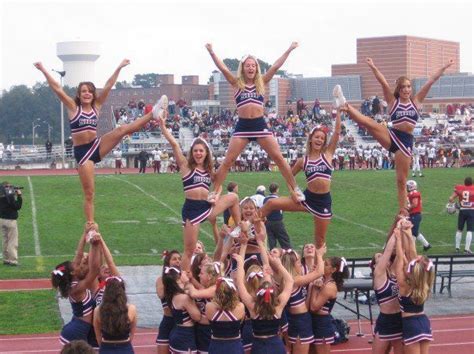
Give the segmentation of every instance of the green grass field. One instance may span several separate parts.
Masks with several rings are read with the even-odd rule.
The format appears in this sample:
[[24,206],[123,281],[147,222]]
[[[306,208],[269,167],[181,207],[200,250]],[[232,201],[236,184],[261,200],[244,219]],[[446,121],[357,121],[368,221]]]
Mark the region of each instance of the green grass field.
[[[114,253],[117,265],[160,264],[162,249],[182,249],[181,207],[184,199],[181,182],[179,175],[149,175],[100,175],[96,177],[96,219],[100,226],[101,233]],[[0,267],[0,279],[11,278],[48,277],[51,270],[56,264],[72,257],[83,227],[82,194],[78,176],[35,176],[31,177],[9,177],[8,180],[16,185],[24,186],[24,202],[19,221],[21,267]],[[350,257],[370,256],[383,245],[387,231],[397,211],[396,193],[394,171],[334,171],[332,189],[334,216],[328,232],[327,241],[329,254]],[[445,205],[454,185],[462,182],[473,171],[466,169],[434,169],[425,171],[426,177],[416,179],[423,197],[424,210],[421,231],[434,247],[429,253],[452,253],[457,217],[445,213]],[[254,193],[256,186],[262,184],[267,186],[272,182],[280,183],[282,196],[288,194],[280,173],[240,173],[229,175],[227,181],[233,180],[239,184],[240,198]],[[292,243],[295,248],[313,240],[313,219],[309,213],[285,213],[285,221]],[[209,251],[213,251],[213,241],[209,224],[203,223],[200,237]],[[305,186],[304,176],[300,174],[297,179],[301,186]]]

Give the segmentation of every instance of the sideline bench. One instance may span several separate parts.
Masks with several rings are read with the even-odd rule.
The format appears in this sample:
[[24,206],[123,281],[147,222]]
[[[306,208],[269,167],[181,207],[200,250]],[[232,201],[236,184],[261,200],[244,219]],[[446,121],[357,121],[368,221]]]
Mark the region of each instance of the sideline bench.
[[[433,294],[436,294],[437,277],[441,277],[441,282],[439,292],[441,294],[445,288],[448,290],[449,297],[452,297],[451,290],[452,279],[455,278],[474,277],[474,255],[467,255],[455,254],[457,255],[437,256],[431,256],[430,258],[432,259],[435,266],[435,271],[436,277],[433,286]],[[456,266],[460,266],[463,265],[473,265],[473,267],[469,269],[460,269]],[[448,269],[439,270],[439,265],[447,265]]]

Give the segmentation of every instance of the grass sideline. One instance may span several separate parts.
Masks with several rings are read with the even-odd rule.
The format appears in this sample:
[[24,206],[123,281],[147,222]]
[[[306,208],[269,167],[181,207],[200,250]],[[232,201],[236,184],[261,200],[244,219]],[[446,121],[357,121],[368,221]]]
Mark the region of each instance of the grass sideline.
[[61,319],[57,302],[55,298],[55,292],[51,290],[39,290],[36,291],[0,292],[0,335],[27,334],[58,332],[62,327]]
[[[161,253],[163,249],[182,249],[181,209],[184,199],[181,180],[178,174],[157,175],[148,174],[144,175],[96,175],[96,219],[118,265],[138,265],[161,264]],[[20,245],[19,250],[21,267],[10,267],[0,266],[0,279],[49,277],[51,269],[57,264],[72,257],[83,227],[82,194],[78,176],[33,176],[29,177],[7,177],[10,182],[24,187],[24,200],[19,220]],[[387,231],[398,209],[396,199],[395,175],[393,170],[381,171],[337,171],[333,173],[332,192],[334,217],[328,231],[327,242],[329,255],[339,255],[347,257],[368,257],[383,246]],[[457,217],[445,213],[445,206],[455,184],[460,184],[473,170],[464,169],[430,169],[424,171],[425,177],[416,179],[423,197],[424,210],[421,231],[434,246],[430,253],[443,254],[452,253]],[[272,181],[281,185],[281,195],[289,195],[281,174],[274,172],[255,173],[230,173],[226,181],[237,181],[240,197],[254,194],[256,186],[262,184],[268,187]],[[299,249],[304,243],[313,241],[313,221],[311,215],[303,213],[285,213],[284,220],[294,248]],[[204,242],[208,251],[213,252],[212,230],[207,222],[201,225],[200,239]],[[304,175],[300,174],[296,178],[301,187],[305,186]]]

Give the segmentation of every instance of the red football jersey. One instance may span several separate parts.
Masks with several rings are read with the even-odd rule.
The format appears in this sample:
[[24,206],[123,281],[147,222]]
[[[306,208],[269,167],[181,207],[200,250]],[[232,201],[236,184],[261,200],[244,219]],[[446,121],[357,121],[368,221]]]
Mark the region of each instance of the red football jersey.
[[[408,198],[411,208],[410,206],[409,214],[414,214],[423,212],[422,211],[422,204],[421,193],[415,190],[408,193]],[[415,206],[413,205],[418,204]]]
[[474,209],[474,186],[456,185],[454,190],[457,195],[459,199],[461,209]]

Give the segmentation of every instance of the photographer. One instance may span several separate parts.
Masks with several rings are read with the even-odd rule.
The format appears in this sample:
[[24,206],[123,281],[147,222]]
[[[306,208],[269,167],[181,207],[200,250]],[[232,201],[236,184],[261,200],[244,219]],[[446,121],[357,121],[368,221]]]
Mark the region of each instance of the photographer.
[[22,206],[22,201],[21,190],[7,182],[3,182],[0,186],[0,229],[3,235],[3,265],[18,266],[18,257],[17,253],[18,245],[18,229],[17,225],[18,211]]

